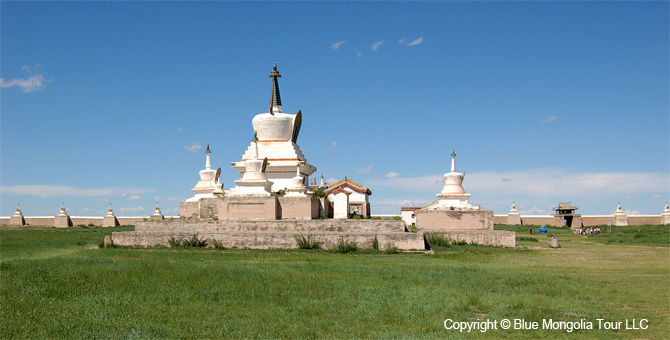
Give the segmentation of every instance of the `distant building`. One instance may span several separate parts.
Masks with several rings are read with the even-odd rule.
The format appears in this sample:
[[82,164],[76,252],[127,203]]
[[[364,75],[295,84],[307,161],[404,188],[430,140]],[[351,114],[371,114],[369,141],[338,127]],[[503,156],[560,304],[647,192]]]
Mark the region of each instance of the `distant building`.
[[581,219],[581,215],[574,212],[579,208],[577,206],[573,206],[570,202],[559,202],[559,206],[554,208],[555,212],[554,217],[560,221],[562,221],[562,226],[577,227],[582,227]]
[[401,211],[400,215],[406,226],[411,226],[412,224],[416,224],[416,211],[421,209],[423,207],[401,207]]

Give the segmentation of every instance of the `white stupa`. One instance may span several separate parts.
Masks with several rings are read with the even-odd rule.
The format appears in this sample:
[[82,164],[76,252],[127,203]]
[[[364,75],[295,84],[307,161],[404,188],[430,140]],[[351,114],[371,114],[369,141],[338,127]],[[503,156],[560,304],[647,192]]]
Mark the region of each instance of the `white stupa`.
[[257,142],[252,142],[243,155],[241,161],[232,163],[232,167],[240,173],[242,179],[246,170],[246,161],[251,160],[255,151],[259,160],[267,158],[265,174],[272,183],[271,191],[275,192],[292,187],[296,167],[300,167],[300,173],[303,178],[304,184],[308,182],[309,176],[316,171],[316,167],[308,163],[297,143],[296,145],[302,122],[302,115],[300,110],[297,114],[282,113],[282,104],[279,90],[278,79],[282,76],[278,73],[276,62],[270,76],[272,80],[272,87],[269,108],[269,112],[256,115],[251,122],[257,137]]
[[670,207],[668,204],[668,202],[667,201],[663,212],[661,215],[662,222],[660,222],[664,225],[666,225],[670,224]]
[[10,217],[10,220],[9,225],[12,226],[20,226],[25,225],[25,219],[20,209],[20,206],[17,202],[17,207],[15,212],[13,216]]
[[164,218],[164,216],[160,210],[158,202],[156,202],[156,206],[154,212],[150,217],[151,220],[163,220]]
[[114,214],[113,212],[111,203],[110,202],[107,214],[103,217],[102,227],[111,227],[118,226],[119,224],[118,220]]
[[271,189],[273,182],[269,181],[264,171],[268,161],[265,159],[261,160],[258,156],[258,139],[256,135],[252,141],[252,152],[250,158],[243,162],[245,170],[242,173],[242,178],[235,181],[237,185],[236,187],[230,190],[228,195],[233,197],[240,196],[271,196]]
[[210,155],[211,153],[209,145],[207,143],[205,169],[199,171],[200,180],[192,190],[195,194],[195,196],[188,199],[185,201],[190,202],[197,201],[202,198],[210,198],[224,195],[223,184],[219,181],[221,169],[216,170],[212,170]]
[[614,225],[617,226],[626,226],[628,225],[628,221],[627,216],[623,211],[620,203],[619,201],[617,208],[617,209],[614,214],[614,221],[615,221]]
[[293,179],[292,185],[285,189],[285,196],[290,197],[303,197],[307,196],[308,192],[308,188],[304,185],[304,178],[301,174],[300,168],[299,164],[296,168],[296,175]]
[[469,205],[469,199],[471,194],[467,193],[462,186],[462,184],[465,174],[456,172],[455,161],[456,154],[454,149],[451,155],[452,156],[451,165],[451,172],[444,174],[445,184],[441,192],[436,195],[437,200],[422,209],[429,210],[457,209],[462,210],[480,210],[480,207]]

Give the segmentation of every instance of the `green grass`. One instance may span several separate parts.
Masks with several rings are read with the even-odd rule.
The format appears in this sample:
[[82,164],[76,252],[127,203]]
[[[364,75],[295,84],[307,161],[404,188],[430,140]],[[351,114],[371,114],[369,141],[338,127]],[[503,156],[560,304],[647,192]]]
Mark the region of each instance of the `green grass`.
[[[548,236],[533,234],[538,242],[526,241],[528,248],[511,249],[466,245],[435,250],[435,255],[402,253],[391,255],[378,251],[357,251],[344,254],[322,250],[217,250],[213,248],[152,249],[96,248],[99,241],[113,230],[133,230],[129,228],[0,228],[0,338],[366,338],[613,339],[664,339],[670,334],[670,249],[664,245],[662,226],[633,227],[643,236],[633,239],[633,234],[586,237],[572,235],[558,228],[548,230],[560,236],[562,249],[550,249]],[[604,319],[615,321],[649,319],[649,330],[577,330],[572,333],[555,330],[491,330],[487,332],[460,333],[443,329],[445,318],[461,321],[523,318],[528,321],[541,321],[542,317],[568,321]],[[610,239],[630,239],[629,243],[606,243]],[[649,238],[648,243],[634,243]]]

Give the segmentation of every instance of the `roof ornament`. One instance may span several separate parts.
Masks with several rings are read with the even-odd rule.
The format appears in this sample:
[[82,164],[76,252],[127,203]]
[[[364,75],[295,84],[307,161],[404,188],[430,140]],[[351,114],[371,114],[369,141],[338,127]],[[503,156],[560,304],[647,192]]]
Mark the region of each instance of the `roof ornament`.
[[270,114],[274,115],[274,113],[281,113],[281,106],[282,106],[279,88],[278,82],[278,78],[281,78],[281,76],[277,69],[277,64],[275,61],[274,64],[273,70],[269,76],[272,80],[271,99],[270,97],[269,110]]
[[456,171],[455,166],[455,159],[456,155],[455,152],[455,148],[454,148],[451,155],[452,159],[451,166],[451,172],[455,172]]

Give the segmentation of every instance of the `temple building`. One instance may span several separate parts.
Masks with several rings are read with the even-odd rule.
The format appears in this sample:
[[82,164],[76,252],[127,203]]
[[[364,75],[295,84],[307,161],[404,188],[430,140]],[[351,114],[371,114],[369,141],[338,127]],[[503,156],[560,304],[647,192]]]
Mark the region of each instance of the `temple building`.
[[332,185],[325,191],[327,195],[328,201],[332,203],[333,218],[344,219],[356,215],[364,217],[370,217],[370,210],[369,197],[372,193],[369,189],[345,177],[345,179],[337,182]]
[[[296,186],[293,180],[298,176],[303,178],[303,185],[309,184],[309,176],[316,172],[316,167],[308,163],[297,143],[302,121],[302,114],[299,110],[297,114],[283,113],[278,81],[281,76],[275,63],[272,71],[269,76],[272,80],[269,112],[256,115],[251,122],[256,136],[256,141],[250,144],[239,162],[233,162],[232,167],[240,173],[242,179],[246,170],[245,162],[253,158],[255,152],[257,158],[261,160],[267,159],[264,169],[264,173],[272,184],[271,191],[275,192]],[[298,172],[296,176],[296,168],[299,168]]]

